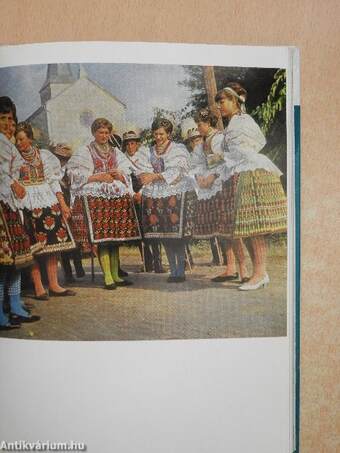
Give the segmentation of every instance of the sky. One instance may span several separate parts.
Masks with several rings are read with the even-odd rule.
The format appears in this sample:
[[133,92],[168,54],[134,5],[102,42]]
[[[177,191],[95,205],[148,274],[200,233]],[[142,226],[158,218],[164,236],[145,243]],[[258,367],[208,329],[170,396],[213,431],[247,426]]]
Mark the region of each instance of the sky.
[[[89,77],[110,92],[127,106],[126,116],[128,122],[140,127],[149,127],[153,116],[153,108],[157,107],[172,111],[178,110],[184,107],[189,99],[190,93],[186,88],[179,86],[178,82],[185,78],[185,73],[182,66],[172,65],[117,64],[116,64],[82,64]],[[19,66],[8,68],[0,68],[0,96],[8,96],[16,103],[19,122],[23,121],[41,105],[39,91],[45,81],[47,69],[47,65],[31,65],[27,66]],[[71,64],[72,71],[76,74],[79,69],[79,65]]]

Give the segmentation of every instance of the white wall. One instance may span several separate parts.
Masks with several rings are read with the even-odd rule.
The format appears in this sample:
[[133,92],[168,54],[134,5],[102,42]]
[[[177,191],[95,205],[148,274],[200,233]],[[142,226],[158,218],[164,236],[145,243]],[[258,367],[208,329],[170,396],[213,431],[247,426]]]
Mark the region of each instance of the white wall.
[[125,126],[125,107],[111,96],[86,78],[82,78],[75,82],[69,89],[47,102],[46,106],[48,114],[48,123],[50,140],[55,143],[67,143],[75,148],[91,139],[90,123],[87,127],[81,119],[81,113],[85,111],[90,111],[94,119],[100,117],[104,117],[112,122],[116,131],[122,133]]

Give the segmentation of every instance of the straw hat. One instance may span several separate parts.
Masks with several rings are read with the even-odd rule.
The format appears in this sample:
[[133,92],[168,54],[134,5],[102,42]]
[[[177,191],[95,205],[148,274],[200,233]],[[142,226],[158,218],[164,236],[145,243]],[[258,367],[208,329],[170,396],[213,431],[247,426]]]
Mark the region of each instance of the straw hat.
[[58,157],[64,158],[65,159],[69,159],[72,155],[72,149],[69,145],[62,143],[58,144],[55,144],[57,145],[51,144],[50,146],[53,153],[54,154]]
[[141,139],[140,134],[137,132],[133,130],[131,130],[129,131],[124,133],[123,136],[123,142],[132,141],[130,140],[136,141],[140,141]]
[[182,139],[185,141],[193,138],[201,136],[197,128],[197,125],[193,118],[187,118],[182,121],[181,126],[181,131]]

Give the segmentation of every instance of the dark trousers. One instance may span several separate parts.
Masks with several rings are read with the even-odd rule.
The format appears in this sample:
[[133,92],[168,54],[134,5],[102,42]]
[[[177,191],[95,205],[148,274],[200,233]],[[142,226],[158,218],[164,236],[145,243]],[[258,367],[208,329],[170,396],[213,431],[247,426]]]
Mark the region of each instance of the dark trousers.
[[[162,271],[161,247],[160,241],[153,239],[143,239],[144,249],[144,260],[145,270],[148,272],[152,272],[153,270],[157,273]],[[142,244],[140,244],[140,249],[142,254]]]
[[73,262],[74,266],[77,277],[81,277],[84,276],[84,270],[82,265],[82,261],[80,249],[78,246],[76,249],[70,251],[64,252],[61,253],[61,262],[64,273],[66,278],[72,278],[73,274],[71,264],[71,259]]
[[[210,243],[212,255],[212,263],[215,265],[219,265],[221,264],[219,258],[218,249],[217,249],[215,237],[210,239]],[[226,253],[225,241],[222,239],[217,238],[217,240],[220,246],[222,254],[223,262],[223,264],[226,264],[226,256],[225,251]]]
[[166,252],[170,268],[170,273],[172,277],[183,277],[185,274],[185,253],[186,241],[183,239],[171,239],[162,241]]

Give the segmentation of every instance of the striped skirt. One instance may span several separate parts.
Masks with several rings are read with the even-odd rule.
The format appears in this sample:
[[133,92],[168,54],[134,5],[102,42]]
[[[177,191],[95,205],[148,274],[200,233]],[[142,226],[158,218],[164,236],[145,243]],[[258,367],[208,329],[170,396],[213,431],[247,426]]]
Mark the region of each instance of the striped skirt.
[[219,234],[219,227],[221,208],[223,204],[223,197],[222,192],[215,193],[215,195],[208,199],[197,200],[196,209],[194,215],[194,226],[193,237],[196,239],[209,239]]
[[233,175],[229,180],[223,183],[222,196],[223,202],[221,208],[219,226],[219,236],[226,238],[243,238],[255,236],[285,232],[287,228],[287,200],[279,177],[270,172],[261,169],[253,171],[248,171]]

